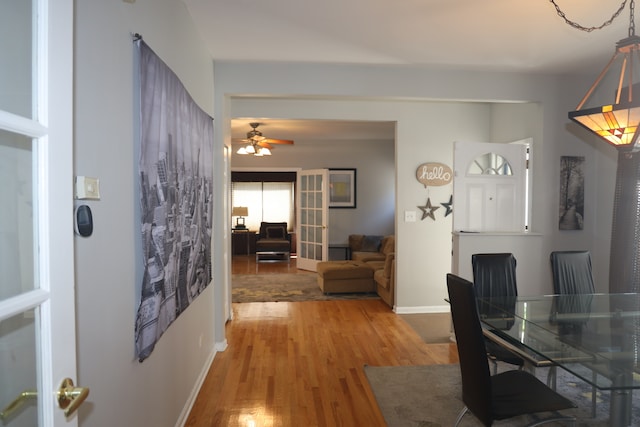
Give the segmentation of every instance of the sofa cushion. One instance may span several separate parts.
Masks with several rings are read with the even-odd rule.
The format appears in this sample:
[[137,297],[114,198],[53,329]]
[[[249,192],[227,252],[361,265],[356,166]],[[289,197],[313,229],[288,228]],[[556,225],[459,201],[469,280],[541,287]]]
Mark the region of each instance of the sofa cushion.
[[363,252],[352,252],[351,255],[352,260],[359,261],[367,262],[368,263],[372,261],[384,261],[385,255],[379,252],[367,252],[361,251]]
[[385,278],[383,271],[385,271],[381,269],[374,272],[374,280],[378,286],[379,286],[385,289],[389,289],[390,285],[390,278],[386,277]]
[[362,244],[360,251],[369,252],[378,252],[382,241],[382,236],[369,235],[365,235],[363,239]]
[[392,266],[393,262],[395,259],[395,253],[391,253],[387,254],[387,256],[385,260],[384,265],[383,271],[384,277],[388,278],[391,276],[392,270]]
[[395,236],[393,235],[389,235],[391,236],[386,236],[382,241],[380,251],[381,252],[386,255],[387,254],[395,252]]
[[326,280],[337,279],[373,278],[373,269],[365,263],[356,261],[346,261],[326,261],[317,263],[316,268],[318,275]]
[[352,234],[348,236],[348,243],[349,247],[353,252],[362,250],[361,249],[363,240],[364,240],[364,235],[360,234]]

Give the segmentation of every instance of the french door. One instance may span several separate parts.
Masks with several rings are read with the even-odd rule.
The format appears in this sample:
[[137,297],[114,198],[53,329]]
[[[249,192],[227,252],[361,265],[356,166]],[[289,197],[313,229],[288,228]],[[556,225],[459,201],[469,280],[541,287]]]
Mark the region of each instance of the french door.
[[297,184],[298,192],[298,216],[299,229],[297,241],[297,268],[312,271],[316,271],[317,262],[328,260],[328,169],[322,169],[318,170],[304,170],[298,173],[298,180]]
[[72,141],[73,135],[73,0],[24,0],[0,2],[0,70],[0,233],[0,425],[13,427],[54,426],[77,426],[73,410],[87,397],[88,389],[75,388],[72,384],[76,379],[76,344],[75,340]]

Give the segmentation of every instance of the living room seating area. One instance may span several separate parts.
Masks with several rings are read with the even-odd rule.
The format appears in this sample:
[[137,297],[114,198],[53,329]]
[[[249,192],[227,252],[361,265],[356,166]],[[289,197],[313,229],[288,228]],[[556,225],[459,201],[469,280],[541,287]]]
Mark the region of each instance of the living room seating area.
[[392,307],[394,303],[395,287],[395,236],[372,236],[355,234],[349,236],[349,244],[351,252],[351,260],[343,261],[327,261],[318,263],[317,269],[318,273],[318,284],[323,292],[328,293],[376,292],[385,303]]

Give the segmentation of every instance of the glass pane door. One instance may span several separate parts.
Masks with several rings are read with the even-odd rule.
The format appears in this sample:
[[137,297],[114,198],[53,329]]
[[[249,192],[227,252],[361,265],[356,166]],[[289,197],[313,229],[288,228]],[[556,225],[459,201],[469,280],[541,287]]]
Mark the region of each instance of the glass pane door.
[[326,261],[328,257],[328,244],[327,240],[328,228],[328,204],[327,200],[328,180],[328,169],[301,171],[298,177],[299,199],[299,234],[297,252],[297,268],[313,271],[316,271],[316,264],[321,261]]
[[37,136],[41,136],[39,130],[39,124],[30,120],[38,114],[34,95],[37,91],[37,83],[31,68],[37,53],[34,42],[37,38],[32,15],[34,4],[30,1],[5,1],[0,3],[0,87],[0,183],[0,242],[0,373],[0,425],[16,427],[37,426],[39,417],[37,394],[40,368],[37,360],[39,308],[29,301],[33,299],[42,300],[43,296],[37,294],[39,272],[36,258],[37,214],[34,194],[37,190]]
[[54,5],[48,5],[49,0],[0,1],[0,127],[0,251],[0,425],[13,427],[58,426],[73,427],[77,425],[77,417],[66,416],[57,404],[56,393],[65,377],[75,379],[76,369],[73,245],[73,192],[72,188],[73,96],[73,0],[56,0]]

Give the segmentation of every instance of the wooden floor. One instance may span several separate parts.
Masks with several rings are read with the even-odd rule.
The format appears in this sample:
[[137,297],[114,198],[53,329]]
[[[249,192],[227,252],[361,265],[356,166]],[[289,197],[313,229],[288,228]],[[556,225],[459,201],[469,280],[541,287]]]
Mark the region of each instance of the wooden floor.
[[[244,426],[249,427],[278,426],[386,426],[364,374],[363,365],[384,366],[458,363],[455,344],[425,344],[409,325],[380,300],[333,301],[258,303],[232,304],[233,320],[226,324],[228,348],[217,354],[185,426]],[[248,274],[257,268],[247,260],[233,260],[233,274]],[[284,263],[259,263],[269,265],[269,272],[296,272]]]

